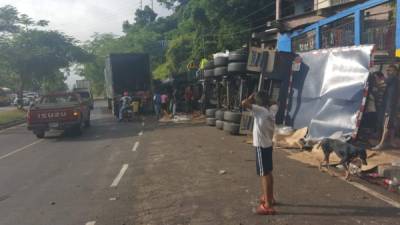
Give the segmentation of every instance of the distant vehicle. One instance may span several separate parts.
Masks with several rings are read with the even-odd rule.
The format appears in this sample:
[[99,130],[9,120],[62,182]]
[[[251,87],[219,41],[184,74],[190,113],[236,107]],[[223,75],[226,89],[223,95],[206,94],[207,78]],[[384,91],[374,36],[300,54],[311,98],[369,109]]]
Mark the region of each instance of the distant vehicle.
[[[23,106],[28,106],[32,103],[30,102],[34,102],[34,99],[26,97],[23,97],[22,102]],[[16,97],[13,102],[14,107],[15,106],[18,106],[19,99],[20,98]]]
[[94,104],[93,97],[91,93],[90,89],[86,88],[74,88],[73,92],[78,93],[84,102],[90,106],[88,107],[92,110],[94,108]]
[[107,57],[105,67],[105,86],[109,109],[112,109],[115,114],[117,110],[116,107],[120,97],[126,90],[133,98],[137,97],[141,99],[141,105],[144,110],[152,110],[151,97],[151,76],[149,58],[148,54],[134,53],[130,53],[126,54],[111,54]]
[[75,88],[80,89],[90,89],[90,81],[86,80],[77,80],[76,83]]
[[39,102],[31,106],[28,112],[27,117],[28,130],[32,130],[35,135],[39,138],[43,138],[46,132],[53,129],[56,130],[66,130],[71,131],[77,135],[81,135],[84,127],[90,127],[90,111],[89,107],[82,99],[78,93],[64,92],[66,93],[61,93],[45,95],[40,98]]
[[0,106],[7,106],[11,104],[11,99],[10,94],[11,90],[7,88],[0,88]]

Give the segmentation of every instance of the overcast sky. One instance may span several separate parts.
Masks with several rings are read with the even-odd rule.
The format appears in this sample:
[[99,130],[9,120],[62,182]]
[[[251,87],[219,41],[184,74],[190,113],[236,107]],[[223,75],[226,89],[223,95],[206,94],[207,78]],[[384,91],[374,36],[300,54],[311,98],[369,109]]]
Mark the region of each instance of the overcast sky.
[[[35,20],[44,19],[50,21],[50,28],[59,30],[82,41],[88,40],[94,32],[103,33],[111,32],[117,34],[121,34],[123,21],[128,20],[132,22],[134,18],[134,14],[140,5],[140,0],[0,0],[0,6],[9,5],[13,5],[22,13],[27,14]],[[159,16],[164,16],[169,14],[168,10],[159,5],[156,0],[154,0],[154,9]],[[143,5],[151,5],[151,0],[143,0]]]
[[[133,23],[135,10],[140,7],[140,0],[0,0],[0,7],[7,5],[11,5],[16,7],[20,13],[28,14],[32,18],[36,20],[43,19],[51,21],[49,27],[63,32],[81,41],[87,41],[95,32],[102,33],[109,33],[122,34],[122,24],[126,19]],[[165,16],[171,13],[160,5],[154,0],[154,11],[160,16]],[[83,79],[78,76],[72,75],[67,78],[67,84],[71,87],[77,79]],[[151,0],[143,0],[143,5],[147,5],[151,6]]]

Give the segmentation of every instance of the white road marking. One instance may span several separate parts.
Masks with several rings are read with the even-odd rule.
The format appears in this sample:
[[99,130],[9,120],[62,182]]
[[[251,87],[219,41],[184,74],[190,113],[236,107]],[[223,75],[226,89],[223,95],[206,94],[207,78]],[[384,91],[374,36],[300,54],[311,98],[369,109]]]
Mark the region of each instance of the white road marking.
[[110,186],[111,187],[116,187],[119,183],[124,174],[128,168],[128,164],[124,164],[121,169],[119,173]]
[[145,126],[145,122],[142,122],[142,126],[144,127]]
[[115,197],[113,197],[108,199],[111,201],[116,201],[118,199]]
[[88,222],[84,225],[95,225],[96,223],[96,221],[91,221],[89,222]]
[[140,131],[138,135],[141,136],[143,135],[143,131],[141,131],[141,133]]
[[137,149],[139,146],[139,141],[136,141],[132,149],[133,152],[137,151]]
[[[381,200],[393,206],[393,207],[400,208],[400,203],[391,199],[390,198],[379,193],[359,183],[347,181],[344,177],[338,176],[338,178],[355,187],[375,197],[376,198]],[[285,149],[281,149],[288,153],[292,153],[291,152]]]
[[363,185],[359,183],[346,181],[343,177],[339,178],[345,181],[355,187],[375,197],[397,208],[400,208],[400,203],[393,200],[388,197],[385,196]]
[[43,141],[45,139],[42,139],[38,140],[30,144],[15,150],[0,157],[0,160],[4,159],[10,156],[22,151],[27,149],[28,148],[37,144]]

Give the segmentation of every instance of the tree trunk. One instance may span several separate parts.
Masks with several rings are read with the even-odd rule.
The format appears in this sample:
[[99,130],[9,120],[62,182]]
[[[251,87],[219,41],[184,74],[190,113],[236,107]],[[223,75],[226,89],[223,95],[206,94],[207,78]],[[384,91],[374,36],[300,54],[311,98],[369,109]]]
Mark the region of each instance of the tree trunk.
[[24,85],[23,78],[24,77],[20,76],[19,75],[20,81],[18,85],[17,96],[17,105],[18,109],[23,109],[23,91]]

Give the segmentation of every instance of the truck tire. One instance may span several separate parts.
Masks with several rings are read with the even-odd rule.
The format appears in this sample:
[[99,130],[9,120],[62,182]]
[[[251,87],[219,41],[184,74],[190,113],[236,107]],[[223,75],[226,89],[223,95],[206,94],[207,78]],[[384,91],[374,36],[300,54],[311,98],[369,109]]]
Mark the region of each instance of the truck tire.
[[216,128],[222,130],[223,130],[224,121],[218,120],[216,120]]
[[210,126],[215,126],[216,124],[216,119],[214,118],[207,118],[206,120],[206,124]]
[[82,121],[79,125],[75,126],[72,130],[73,133],[71,133],[75,136],[81,136],[83,132],[82,125]]
[[231,73],[245,73],[247,70],[247,63],[243,62],[233,62],[228,64],[228,72]]
[[223,125],[223,129],[224,131],[233,135],[237,135],[239,134],[240,126],[239,124],[228,122],[225,121]]
[[242,113],[238,112],[225,111],[224,114],[224,120],[230,122],[236,123],[240,123],[241,121],[241,114]]
[[214,64],[213,60],[211,60],[205,65],[204,69],[207,70],[214,69]]
[[45,131],[34,131],[34,133],[38,139],[41,139],[45,137]]
[[224,119],[224,111],[226,110],[217,110],[215,114],[215,118],[218,120],[223,121]]
[[215,114],[217,110],[216,108],[212,108],[210,109],[206,109],[206,117],[209,118],[215,118]]
[[90,113],[89,114],[88,119],[84,122],[84,126],[87,128],[91,126]]
[[204,77],[209,78],[214,76],[214,70],[212,69],[206,69],[208,70],[204,70]]
[[214,67],[220,67],[224,66],[223,67],[227,66],[228,62],[228,57],[216,57],[214,60]]
[[214,69],[214,76],[224,76],[228,74],[227,67],[225,66],[221,67],[218,67]]
[[236,53],[238,52],[233,52],[229,54],[229,62],[247,62],[248,56],[246,54]]

